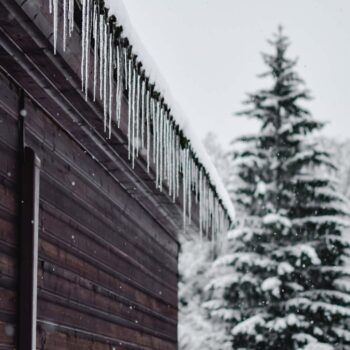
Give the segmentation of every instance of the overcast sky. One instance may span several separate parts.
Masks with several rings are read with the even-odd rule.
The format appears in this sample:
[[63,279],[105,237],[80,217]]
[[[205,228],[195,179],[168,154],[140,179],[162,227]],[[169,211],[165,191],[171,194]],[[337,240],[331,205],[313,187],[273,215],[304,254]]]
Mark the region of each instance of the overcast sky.
[[350,137],[350,0],[124,0],[130,19],[145,47],[153,58],[169,86],[174,97],[190,119],[193,129],[202,140],[208,131],[214,131],[226,146],[232,138],[256,129],[256,125],[251,121],[233,116],[234,112],[241,110],[245,94],[264,86],[264,82],[255,76],[265,70],[259,53],[271,50],[266,41],[277,28],[278,24],[282,24],[291,40],[290,57],[299,57],[298,70],[310,89],[314,99],[307,104],[315,117],[329,122],[323,133],[327,135],[342,138]]

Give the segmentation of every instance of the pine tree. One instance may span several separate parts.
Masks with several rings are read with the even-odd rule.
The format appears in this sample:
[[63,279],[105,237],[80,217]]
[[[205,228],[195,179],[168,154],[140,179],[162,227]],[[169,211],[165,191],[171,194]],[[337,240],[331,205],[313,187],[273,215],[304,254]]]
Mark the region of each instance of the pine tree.
[[242,223],[231,235],[230,249],[215,262],[212,273],[215,277],[208,286],[210,299],[205,305],[211,314],[220,314],[230,325],[234,349],[274,350],[305,349],[346,349],[350,342],[349,320],[350,312],[350,286],[349,273],[343,265],[348,246],[341,233],[348,224],[348,204],[346,198],[338,193],[333,180],[324,169],[334,168],[330,155],[314,141],[313,134],[322,128],[323,124],[315,120],[303,104],[310,96],[309,91],[304,88],[304,83],[295,70],[296,60],[288,59],[286,53],[290,42],[280,27],[270,42],[275,52],[262,55],[268,71],[260,76],[271,81],[270,87],[248,95],[247,108],[238,115],[257,119],[260,123],[259,133],[242,137],[236,140],[233,153],[234,165],[239,181],[233,196]]

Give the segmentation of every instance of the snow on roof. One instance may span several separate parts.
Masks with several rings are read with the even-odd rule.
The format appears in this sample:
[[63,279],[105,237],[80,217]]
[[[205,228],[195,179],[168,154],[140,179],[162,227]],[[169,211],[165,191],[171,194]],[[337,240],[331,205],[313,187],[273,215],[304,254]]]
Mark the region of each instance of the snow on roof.
[[148,53],[139,37],[130,20],[130,18],[122,0],[105,0],[106,7],[110,9],[110,15],[114,15],[117,19],[117,24],[123,26],[123,36],[127,37],[133,48],[133,52],[138,56],[144,67],[151,81],[155,83],[156,88],[164,97],[167,103],[171,109],[174,117],[177,123],[183,131],[185,135],[190,141],[191,145],[199,160],[208,172],[210,179],[223,203],[232,221],[235,216],[235,211],[231,200],[215,167],[209,157],[203,145],[198,139],[194,133],[189,119],[173,97],[170,89],[166,81],[163,76],[159,71],[152,56]]

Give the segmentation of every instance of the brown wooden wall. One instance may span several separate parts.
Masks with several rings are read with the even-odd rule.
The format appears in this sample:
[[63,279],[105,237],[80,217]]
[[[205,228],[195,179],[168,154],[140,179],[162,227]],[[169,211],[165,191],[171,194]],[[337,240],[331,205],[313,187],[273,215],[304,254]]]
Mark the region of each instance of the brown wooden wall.
[[[25,134],[26,144],[34,149],[42,162],[40,189],[40,214],[38,290],[38,345],[42,349],[90,348],[97,349],[110,349],[110,343],[126,349],[173,349],[176,342],[177,296],[177,242],[168,235],[141,206],[126,193],[95,160],[58,126],[53,123],[40,108],[34,106],[30,99],[26,99],[25,108],[27,112]],[[18,91],[2,73],[0,77],[1,91],[0,165],[0,234],[1,244],[0,253],[1,271],[0,282],[1,346],[13,344],[14,339],[12,335],[16,312],[16,283],[17,235],[18,225],[16,193],[18,184],[18,132],[17,119]]]
[[[177,348],[177,260],[178,248],[177,231],[181,223],[180,204],[174,205],[168,196],[155,190],[153,176],[145,173],[142,159],[138,160],[134,170],[127,161],[126,141],[123,129],[114,133],[112,141],[106,141],[101,126],[100,109],[85,101],[79,89],[77,47],[73,47],[65,59],[52,56],[51,47],[43,28],[48,28],[47,0],[31,0],[28,8],[22,8],[17,4],[23,1],[4,0],[0,5],[0,261],[0,349],[14,349],[16,336],[17,300],[18,235],[19,133],[18,118],[21,89],[25,94],[24,108],[27,114],[25,118],[25,144],[34,149],[41,161],[39,231],[38,310],[37,349],[145,349],[170,350]],[[124,101],[123,111],[125,120],[126,102]]]
[[19,181],[18,166],[18,138],[17,115],[18,96],[17,91],[14,85],[10,83],[8,79],[1,75],[0,84],[0,92],[1,96],[0,101],[0,348],[8,349],[12,349],[15,341],[17,287],[17,283],[18,221],[17,186]]

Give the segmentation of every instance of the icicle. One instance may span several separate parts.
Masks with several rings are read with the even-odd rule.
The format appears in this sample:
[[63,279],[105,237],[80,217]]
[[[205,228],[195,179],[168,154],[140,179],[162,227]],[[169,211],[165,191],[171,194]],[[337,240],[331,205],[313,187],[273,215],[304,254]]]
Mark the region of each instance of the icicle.
[[172,156],[173,153],[171,152],[173,151],[172,146],[173,133],[172,132],[172,125],[170,119],[168,122],[168,180],[169,186],[171,189],[169,195],[172,195],[172,182],[173,178],[172,165],[173,161]]
[[131,100],[132,100],[131,71],[131,59],[128,59],[127,72],[128,81],[127,79],[128,102],[128,158],[130,161],[131,157],[131,123],[132,105]]
[[153,163],[156,163],[156,159],[157,141],[157,104],[154,98],[152,98],[152,113],[153,131]]
[[86,2],[86,23],[85,32],[86,30],[85,38],[86,42],[85,47],[86,51],[85,56],[85,85],[84,83],[85,91],[85,100],[87,101],[88,96],[89,80],[89,75],[90,77],[89,70],[90,46],[91,25],[90,16],[90,1],[92,0],[84,0],[88,2]]
[[188,159],[188,211],[189,223],[191,223],[192,213],[191,214],[192,206],[192,189],[191,184],[192,166],[192,160],[190,159]]
[[160,112],[160,116],[159,135],[159,185],[160,191],[162,191],[163,177],[163,160],[164,140],[164,113],[163,106],[161,106]]
[[53,0],[49,0],[49,13],[52,14],[53,10]]
[[168,174],[169,182],[171,189],[169,195],[172,195],[173,175],[172,169],[173,165],[173,161],[172,157],[173,151],[172,145],[173,145],[172,141],[173,139],[173,135],[172,124],[170,120],[169,119],[168,126],[168,157],[169,161]]
[[58,0],[53,0],[53,27],[54,45],[54,54],[56,54],[57,44],[58,25]]
[[136,125],[137,121],[136,102],[136,96],[137,90],[136,92],[137,86],[137,77],[135,67],[133,67],[132,74],[132,165],[133,169],[135,165],[136,147]]
[[82,49],[81,68],[81,77],[82,91],[84,91],[85,75],[85,55],[86,51],[85,47],[86,43],[85,39],[86,31],[85,29],[86,25],[86,1],[88,0],[82,0],[82,38],[81,45]]
[[206,227],[206,233],[208,236],[209,230],[209,196],[209,190],[208,181],[206,178],[205,185],[205,209]]
[[172,194],[172,157],[171,159],[172,154],[172,150],[171,145],[172,147],[171,140],[172,135],[171,132],[171,125],[169,119],[167,122],[167,135],[168,133],[167,142],[167,161],[168,167],[167,165],[168,179],[168,193],[170,197]]
[[144,136],[145,118],[145,103],[146,105],[145,96],[145,82],[143,79],[141,82],[141,146],[143,149],[145,145],[144,140]]
[[100,86],[99,84],[100,90],[100,100],[103,101],[103,92],[104,80],[103,82],[104,73],[103,75],[104,69],[104,17],[101,13],[100,15],[99,24],[99,47],[100,71]]
[[93,85],[93,101],[96,101],[96,93],[97,77],[97,73],[98,67],[97,69],[98,55],[98,51],[99,43],[98,41],[99,37],[98,32],[99,34],[98,12],[97,14],[98,9],[97,6],[94,6],[93,19],[93,29],[94,49],[94,66]]
[[147,172],[149,172],[150,164],[150,94],[149,90],[147,90],[146,97],[146,134],[147,152]]
[[180,167],[180,145],[179,138],[180,137],[176,136],[176,195],[178,198],[179,194],[179,185],[180,181],[179,177]]
[[136,152],[136,156],[138,156],[139,152],[139,139],[140,133],[139,129],[140,117],[140,109],[141,89],[141,80],[140,76],[136,70],[137,77],[136,82],[136,111],[135,115],[136,121],[136,146],[135,144]]
[[207,234],[207,188],[206,179],[204,176],[203,191],[203,220],[204,234]]
[[168,187],[170,187],[171,175],[170,168],[171,170],[171,160],[170,145],[171,147],[170,140],[171,142],[170,135],[170,128],[169,111],[168,113],[166,122],[166,136],[167,134],[166,141],[166,162],[167,168],[166,166],[167,171],[167,175]]
[[173,176],[173,201],[175,204],[176,198],[176,193],[177,195],[176,188],[176,170],[177,172],[176,163],[176,135],[174,129],[172,131],[173,136],[172,147],[172,155],[173,159],[172,162],[172,166],[173,172],[172,170]]
[[63,0],[63,50],[66,51],[67,32],[67,0]]
[[174,128],[173,131],[173,199],[174,203],[176,201],[177,193],[177,167],[176,160],[177,146],[176,139],[177,141],[177,136]]
[[116,48],[116,55],[117,75],[117,79],[116,98],[116,120],[118,128],[120,127],[121,109],[121,105],[122,101],[121,99],[122,95],[121,80],[121,61],[119,43]]
[[186,221],[187,201],[187,155],[187,150],[183,150],[181,153],[182,163],[182,176],[183,184],[182,188],[183,192],[183,228],[185,232],[186,225]]
[[160,130],[160,118],[159,107],[159,103],[157,100],[156,105],[156,112],[155,116],[156,124],[156,146],[155,144],[156,152],[156,187],[159,188],[159,156],[160,146],[159,148],[160,139],[159,137],[160,133],[159,128]]
[[168,180],[169,192],[169,196],[172,196],[172,134],[171,123],[169,119],[168,124],[168,139],[167,143],[168,155]]
[[129,80],[128,75],[129,71],[129,67],[127,55],[127,51],[125,47],[124,47],[122,51],[123,55],[124,71],[124,85],[125,83],[124,89],[128,90],[128,84]]
[[114,62],[113,55],[113,49],[112,44],[113,36],[114,35],[110,34],[109,39],[109,87],[109,93],[108,91],[109,99],[108,113],[109,119],[109,123],[108,127],[109,131],[109,139],[111,138],[112,124],[112,114],[113,94],[113,66]]
[[[69,0],[68,9],[69,28],[69,36],[71,37],[72,34],[74,29],[74,0]],[[49,0],[51,1],[53,0]]]
[[103,69],[103,99],[103,103],[104,123],[104,132],[106,132],[107,128],[107,92],[108,76],[109,60],[108,49],[109,45],[108,44],[109,40],[108,33],[108,26],[104,24],[104,37],[103,62],[104,60]]
[[199,172],[199,168],[197,165],[196,170],[196,203],[200,202],[199,201],[199,176],[200,170]]
[[[169,138],[168,131],[168,119],[167,110],[165,115],[164,130],[164,171],[164,179],[167,180],[168,180],[169,171],[168,146],[168,136]],[[168,182],[168,187],[169,185],[169,180]]]
[[203,224],[202,226],[203,221],[202,210],[203,212],[202,203],[202,170],[200,170],[199,175],[199,225],[200,237],[202,241],[203,235]]
[[202,224],[203,236],[205,236],[206,224],[206,208],[205,203],[206,197],[206,193],[205,188],[206,190],[205,184],[205,180],[204,175],[203,173],[202,184],[203,187],[202,192]]
[[173,195],[172,194],[172,133],[170,121],[168,121],[168,127],[167,125],[168,131],[167,149],[168,151],[168,178],[169,196]]

